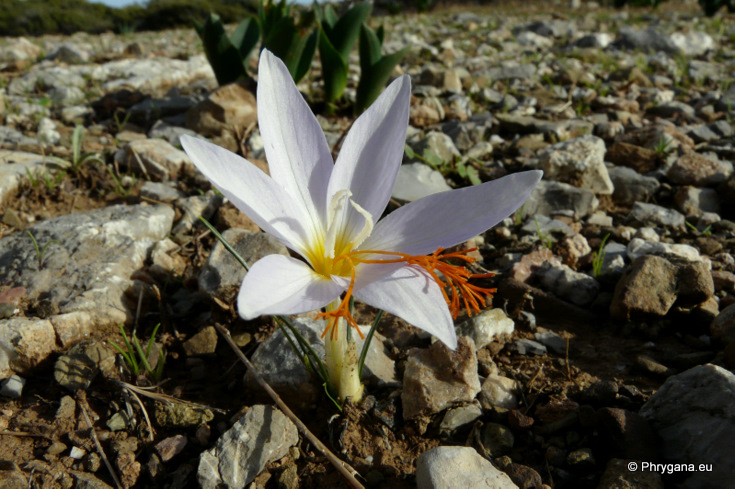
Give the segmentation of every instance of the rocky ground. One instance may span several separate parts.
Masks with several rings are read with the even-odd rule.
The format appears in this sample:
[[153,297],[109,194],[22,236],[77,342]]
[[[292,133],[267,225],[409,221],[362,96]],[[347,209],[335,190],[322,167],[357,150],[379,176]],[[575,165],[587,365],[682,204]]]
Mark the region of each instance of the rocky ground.
[[[252,262],[268,253],[289,253],[210,188],[179,147],[180,134],[198,134],[242,154],[266,169],[252,94],[239,85],[218,88],[193,30],[117,35],[0,39],[0,374],[0,487],[197,487],[308,488],[347,487],[346,481],[261,391],[214,328],[222,324],[265,377],[321,440],[359,472],[366,487],[407,488],[592,488],[733,487],[732,440],[735,435],[735,185],[734,171],[735,27],[732,16],[705,20],[695,6],[672,4],[655,11],[516,7],[379,19],[387,25],[386,50],[410,47],[399,69],[413,76],[413,92],[407,154],[394,193],[393,208],[423,195],[531,168],[543,168],[546,176],[522,210],[474,241],[482,267],[496,272],[493,308],[473,318],[459,317],[460,346],[454,353],[394,317],[384,317],[366,366],[367,399],[339,413],[305,371],[269,317],[247,322],[238,318],[233,301],[244,272],[196,217],[203,214]],[[337,145],[352,120],[348,108],[320,120],[331,145]],[[120,326],[141,342],[151,368],[125,360],[112,343],[126,349]],[[293,320],[319,351],[322,326],[307,314]],[[318,63],[300,88],[319,113]],[[369,325],[376,311],[361,307],[357,320]]]

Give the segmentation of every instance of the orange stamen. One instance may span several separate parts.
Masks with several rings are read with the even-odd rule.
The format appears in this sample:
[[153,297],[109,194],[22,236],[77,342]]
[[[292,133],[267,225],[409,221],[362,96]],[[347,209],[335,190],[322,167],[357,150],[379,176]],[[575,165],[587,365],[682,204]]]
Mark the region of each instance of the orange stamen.
[[[424,269],[435,282],[440,286],[445,300],[454,319],[458,316],[462,304],[470,316],[481,311],[481,305],[485,306],[485,298],[490,297],[496,292],[496,288],[484,288],[469,283],[470,279],[493,277],[494,273],[480,274],[474,274],[465,267],[477,260],[466,255],[477,248],[446,253],[443,247],[429,255],[410,255],[402,253],[385,251],[352,251],[335,258],[334,263],[345,260],[349,263],[351,270],[351,281],[343,299],[334,310],[321,313],[316,318],[330,319],[322,337],[331,329],[331,339],[335,339],[337,322],[340,317],[344,318],[349,325],[355,328],[364,340],[363,335],[349,310],[349,302],[352,295],[355,282],[355,270],[356,264],[383,264],[404,262],[410,265],[416,265]],[[359,255],[386,255],[396,257],[383,259],[365,258],[359,258]],[[462,265],[454,265],[445,261],[452,259],[462,261]],[[439,277],[438,272],[443,276],[444,280]]]

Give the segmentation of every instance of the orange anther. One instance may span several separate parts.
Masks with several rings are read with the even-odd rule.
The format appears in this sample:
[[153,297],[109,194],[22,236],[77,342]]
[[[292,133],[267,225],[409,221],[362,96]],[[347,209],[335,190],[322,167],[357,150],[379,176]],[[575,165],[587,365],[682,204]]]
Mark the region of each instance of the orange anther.
[[[335,264],[343,260],[348,262],[351,272],[350,284],[343,298],[338,307],[331,311],[321,313],[316,317],[330,320],[321,337],[331,330],[331,339],[335,337],[338,319],[342,316],[348,324],[358,330],[360,337],[364,338],[349,310],[349,303],[352,296],[355,282],[355,270],[356,264],[383,264],[404,262],[409,265],[415,265],[423,268],[440,287],[445,300],[448,305],[453,318],[458,317],[462,303],[470,316],[474,313],[479,313],[486,297],[491,297],[497,290],[493,288],[483,288],[469,283],[470,279],[493,277],[493,273],[481,274],[474,274],[467,269],[466,265],[473,263],[476,259],[466,255],[477,248],[446,253],[443,247],[428,255],[410,255],[396,252],[365,250],[348,252],[334,259]],[[395,258],[359,258],[362,256],[387,255]],[[452,259],[462,261],[462,265],[454,265],[445,261]],[[446,288],[450,291],[448,295]]]

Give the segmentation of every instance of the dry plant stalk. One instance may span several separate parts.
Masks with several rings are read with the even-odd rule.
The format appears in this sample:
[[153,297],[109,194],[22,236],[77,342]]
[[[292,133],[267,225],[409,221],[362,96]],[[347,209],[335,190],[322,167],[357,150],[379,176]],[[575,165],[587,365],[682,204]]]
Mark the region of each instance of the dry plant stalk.
[[228,331],[221,325],[215,323],[215,326],[239,359],[253,375],[258,383],[268,394],[273,400],[281,411],[296,425],[298,429],[333,465],[354,489],[365,489],[363,485],[355,478],[360,474],[348,464],[337,457],[314,435],[310,431],[306,426],[290,409],[283,401],[280,397],[260,375],[252,364],[232,340]]

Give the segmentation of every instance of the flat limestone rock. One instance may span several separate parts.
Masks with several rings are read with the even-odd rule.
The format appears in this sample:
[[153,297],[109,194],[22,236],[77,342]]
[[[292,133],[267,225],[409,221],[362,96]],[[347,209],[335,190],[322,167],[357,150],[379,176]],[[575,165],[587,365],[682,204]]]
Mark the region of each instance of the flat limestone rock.
[[448,446],[441,446],[427,451],[420,455],[417,461],[416,478],[418,489],[449,489],[462,488],[485,489],[518,489],[517,485],[504,473],[494,467],[492,463],[482,457],[472,447]]
[[226,432],[218,440],[213,448],[202,453],[197,474],[198,483],[205,489],[213,489],[217,487],[227,487],[231,489],[242,489],[251,482],[268,464],[285,456],[290,448],[298,442],[298,434],[296,426],[282,413],[273,406],[256,405],[251,408]]
[[478,375],[476,350],[473,340],[459,336],[457,350],[451,351],[444,344],[438,341],[425,350],[414,350],[409,355],[404,374],[402,400],[404,418],[409,419],[419,416],[437,413],[455,403],[472,401],[481,389]]
[[683,481],[677,486],[688,489],[702,489],[716,487],[730,487],[735,476],[735,466],[731,462],[732,441],[735,436],[735,374],[717,366],[708,364],[695,367],[668,379],[640,410],[640,414],[648,420],[661,441],[662,457],[666,463],[691,464],[698,468],[700,464],[708,464],[712,470],[690,470],[681,474]]
[[[26,288],[29,301],[37,304],[34,310],[43,318],[20,318],[0,320],[0,353],[0,376],[9,376],[10,368],[22,370],[35,366],[56,348],[55,342],[66,348],[90,334],[126,321],[131,314],[123,300],[124,293],[136,284],[130,279],[134,271],[142,268],[150,250],[156,242],[166,237],[170,231],[174,215],[173,209],[164,205],[121,206],[109,207],[82,214],[72,214],[46,220],[28,229],[43,252],[40,257],[28,233],[17,233],[0,240],[0,282],[7,283]],[[29,324],[20,328],[16,323],[22,320]],[[49,331],[53,332],[56,340],[49,340]]]

